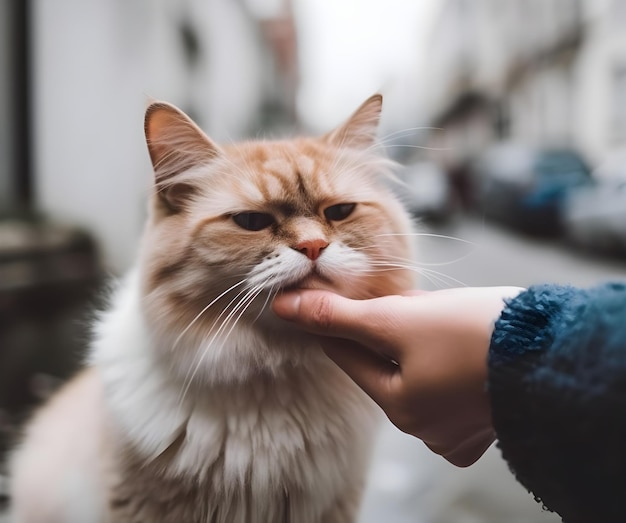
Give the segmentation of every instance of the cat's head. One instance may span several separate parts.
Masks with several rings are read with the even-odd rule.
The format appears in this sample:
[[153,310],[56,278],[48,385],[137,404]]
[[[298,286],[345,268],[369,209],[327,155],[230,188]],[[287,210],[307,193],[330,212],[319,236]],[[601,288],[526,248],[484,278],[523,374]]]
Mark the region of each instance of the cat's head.
[[142,247],[141,268],[146,320],[163,337],[167,330],[178,343],[186,337],[202,344],[216,343],[239,330],[250,327],[276,335],[279,323],[268,310],[268,302],[283,289],[297,287],[327,288],[346,296],[359,299],[399,292],[413,287],[413,273],[406,268],[413,256],[410,219],[384,182],[389,173],[389,161],[376,153],[375,136],[383,99],[377,94],[364,102],[344,124],[322,137],[219,145],[210,140],[184,113],[168,103],[155,102],[146,110],[145,127],[148,147],[155,175],[149,218]]

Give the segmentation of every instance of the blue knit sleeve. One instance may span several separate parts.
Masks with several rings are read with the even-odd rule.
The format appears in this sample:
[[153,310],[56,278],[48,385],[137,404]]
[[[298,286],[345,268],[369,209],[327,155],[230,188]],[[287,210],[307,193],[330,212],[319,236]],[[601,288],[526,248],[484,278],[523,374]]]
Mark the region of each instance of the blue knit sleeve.
[[566,523],[626,522],[626,284],[612,283],[585,290],[549,285],[531,287],[509,302],[496,323],[489,352],[489,389],[494,427],[503,456],[518,479],[544,506],[560,514]]

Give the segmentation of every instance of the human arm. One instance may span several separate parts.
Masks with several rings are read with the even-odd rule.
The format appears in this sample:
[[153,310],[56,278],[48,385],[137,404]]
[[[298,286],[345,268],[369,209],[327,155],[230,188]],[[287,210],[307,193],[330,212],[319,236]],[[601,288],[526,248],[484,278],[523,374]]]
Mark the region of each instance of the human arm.
[[494,426],[503,455],[519,480],[551,509],[560,513],[566,522],[623,521],[626,505],[623,493],[626,476],[626,285],[615,284],[585,290],[554,286],[535,287],[523,292],[508,288],[446,290],[414,296],[394,296],[356,302],[316,290],[283,297],[274,304],[277,313],[311,331],[333,337],[324,342],[325,352],[374,398],[398,427],[425,440],[429,447],[457,465],[467,465],[479,458],[494,436]]

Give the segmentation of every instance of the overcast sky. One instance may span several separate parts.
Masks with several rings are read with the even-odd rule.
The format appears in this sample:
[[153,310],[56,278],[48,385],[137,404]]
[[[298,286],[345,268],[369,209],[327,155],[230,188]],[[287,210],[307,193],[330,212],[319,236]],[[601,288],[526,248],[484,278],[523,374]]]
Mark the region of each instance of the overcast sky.
[[415,90],[419,88],[419,66],[430,24],[439,0],[293,0],[298,25],[301,66],[302,75],[299,108],[304,121],[318,131],[337,124],[373,92],[382,92],[385,97],[385,109],[382,122],[394,120],[392,127],[404,124],[403,117],[409,125],[412,117]]

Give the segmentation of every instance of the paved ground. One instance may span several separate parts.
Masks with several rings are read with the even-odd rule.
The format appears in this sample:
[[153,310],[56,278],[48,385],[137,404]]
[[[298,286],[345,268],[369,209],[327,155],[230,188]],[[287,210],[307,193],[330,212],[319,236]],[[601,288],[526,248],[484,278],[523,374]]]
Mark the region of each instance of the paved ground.
[[[541,510],[528,493],[516,482],[499,456],[497,449],[493,448],[475,465],[467,469],[457,469],[428,451],[422,443],[388,425],[384,427],[372,468],[369,489],[366,496],[360,523],[557,523],[561,519]],[[527,286],[534,283],[555,282],[584,286],[611,279],[626,280],[626,261],[614,262],[589,257],[567,248],[559,241],[540,241],[524,238],[474,219],[464,219],[449,227],[425,232],[458,238],[454,239],[438,236],[423,236],[417,239],[420,250],[419,260],[426,272],[422,277],[422,287],[429,289],[461,285],[477,286],[492,285],[512,285]]]

